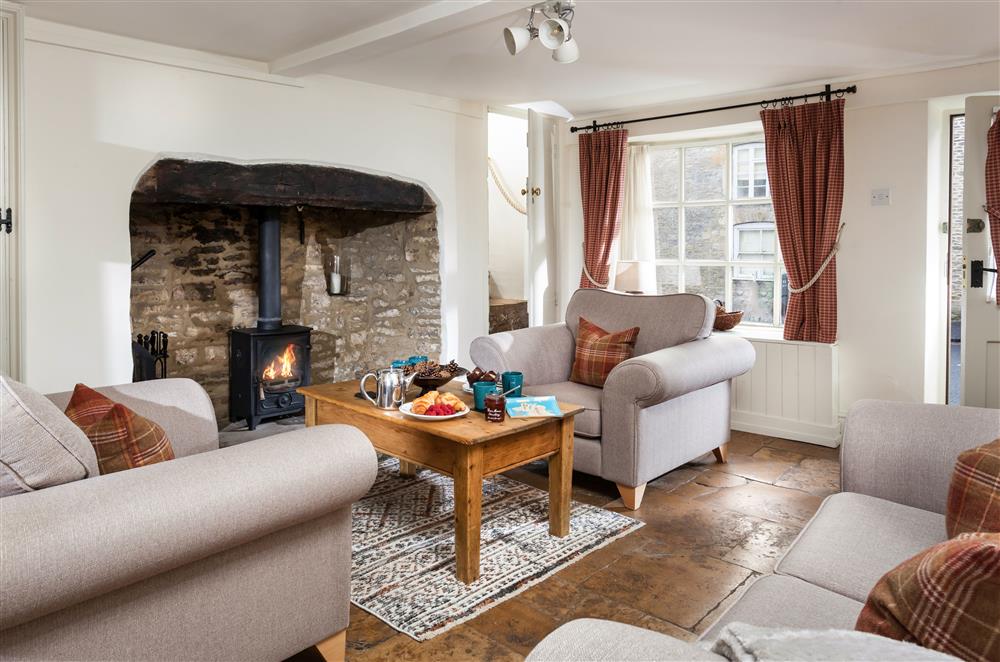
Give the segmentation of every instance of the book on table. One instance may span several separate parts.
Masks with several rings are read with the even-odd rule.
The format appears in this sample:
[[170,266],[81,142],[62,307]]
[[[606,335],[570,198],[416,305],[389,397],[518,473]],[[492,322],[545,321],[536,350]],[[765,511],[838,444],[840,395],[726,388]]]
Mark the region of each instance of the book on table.
[[556,417],[561,417],[562,413],[554,396],[526,396],[522,397],[507,397],[506,402],[506,411],[508,416],[515,418]]

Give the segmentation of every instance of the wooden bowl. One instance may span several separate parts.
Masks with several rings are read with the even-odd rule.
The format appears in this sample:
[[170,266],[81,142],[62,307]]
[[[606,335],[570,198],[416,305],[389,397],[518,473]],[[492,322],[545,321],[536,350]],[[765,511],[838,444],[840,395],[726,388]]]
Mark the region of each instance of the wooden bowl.
[[740,323],[743,315],[743,311],[738,311],[728,312],[724,311],[717,311],[713,328],[718,331],[727,331],[732,329]]
[[458,368],[460,369],[449,377],[427,378],[415,377],[413,383],[421,388],[421,395],[437,389],[447,384],[457,377],[464,375],[468,372],[465,368]]

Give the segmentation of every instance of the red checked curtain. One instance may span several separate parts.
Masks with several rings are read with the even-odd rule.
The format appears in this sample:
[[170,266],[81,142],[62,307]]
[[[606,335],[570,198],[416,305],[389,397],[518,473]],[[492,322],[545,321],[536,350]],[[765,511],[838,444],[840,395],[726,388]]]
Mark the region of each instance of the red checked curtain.
[[628,130],[611,130],[584,134],[579,137],[580,180],[584,223],[584,264],[580,281],[580,288],[604,288],[608,286],[613,246],[619,237],[624,189]]
[[843,123],[844,99],[771,109],[760,112],[764,128],[767,168],[780,246],[788,275],[790,296],[784,326],[784,339],[833,343],[837,336],[836,251],[840,228],[844,176],[843,153]]
[[[987,156],[985,168],[986,199],[990,230],[990,234],[994,258],[997,264],[1000,264],[1000,111],[998,111],[990,128],[987,135]],[[1000,306],[1000,286],[995,287],[997,305]]]

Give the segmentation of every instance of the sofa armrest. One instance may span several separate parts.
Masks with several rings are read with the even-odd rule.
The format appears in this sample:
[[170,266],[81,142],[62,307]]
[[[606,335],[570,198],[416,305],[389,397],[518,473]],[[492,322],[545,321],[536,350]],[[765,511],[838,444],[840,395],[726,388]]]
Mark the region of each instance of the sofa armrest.
[[703,340],[696,340],[628,359],[614,368],[609,375],[604,387],[606,403],[617,406],[633,402],[641,407],[650,407],[674,398],[739,376],[752,368],[755,360],[755,351],[751,343],[737,336],[715,334]]
[[843,491],[860,493],[943,514],[946,509],[947,493],[954,464],[960,452],[1000,437],[1000,410],[992,409],[870,400],[860,400],[852,406],[846,418],[841,449],[841,483]]
[[0,604],[0,630],[10,627],[252,541],[269,534],[345,508],[365,494],[374,481],[377,469],[376,455],[367,437],[354,427],[340,425],[325,425],[285,433],[224,449],[0,499],[0,581],[5,595]]
[[558,323],[493,334],[477,338],[471,343],[470,354],[475,364],[485,370],[493,370],[499,373],[506,371],[521,371],[524,375],[524,385],[547,384],[568,381],[575,355],[575,338],[565,323]]
[[[206,391],[194,380],[183,378],[169,378],[103,387],[94,389],[112,400],[125,405],[140,415],[158,423],[166,432],[176,457],[180,457],[219,448],[218,429],[213,405]],[[61,392],[46,396],[62,410],[66,408],[73,392]]]
[[683,641],[670,636],[642,628],[613,621],[585,618],[571,621],[559,627],[540,641],[526,658],[526,662],[565,662],[598,661],[619,662],[630,661],[641,662],[650,661],[726,660],[721,656],[713,653],[693,643]]

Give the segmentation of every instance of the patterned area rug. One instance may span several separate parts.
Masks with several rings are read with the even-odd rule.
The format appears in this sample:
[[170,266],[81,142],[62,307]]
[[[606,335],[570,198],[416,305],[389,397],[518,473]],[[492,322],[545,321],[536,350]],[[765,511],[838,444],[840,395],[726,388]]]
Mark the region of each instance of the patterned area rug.
[[499,604],[616,539],[640,528],[644,523],[620,514],[572,501],[570,535],[562,539],[548,535],[548,493],[500,475],[484,480],[481,538],[481,577],[468,586],[455,577],[453,480],[428,470],[421,470],[416,478],[399,478],[396,458],[380,459],[378,478],[369,493],[353,507],[353,559],[351,583],[352,602],[417,640],[427,640]]

